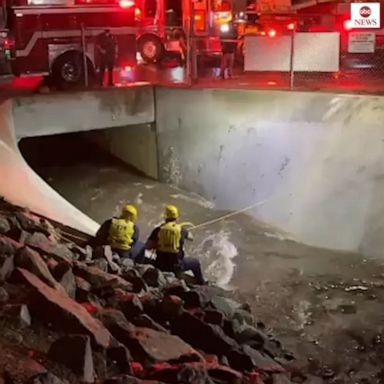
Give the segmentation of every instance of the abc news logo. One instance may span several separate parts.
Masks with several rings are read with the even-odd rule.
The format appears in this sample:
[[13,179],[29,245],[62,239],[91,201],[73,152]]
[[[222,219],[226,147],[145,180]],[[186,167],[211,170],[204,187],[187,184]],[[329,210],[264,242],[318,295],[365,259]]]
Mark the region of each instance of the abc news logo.
[[371,3],[373,4],[365,4],[363,5],[356,3],[351,5],[359,9],[354,9],[352,21],[355,28],[380,28],[380,4],[377,8],[377,4]]

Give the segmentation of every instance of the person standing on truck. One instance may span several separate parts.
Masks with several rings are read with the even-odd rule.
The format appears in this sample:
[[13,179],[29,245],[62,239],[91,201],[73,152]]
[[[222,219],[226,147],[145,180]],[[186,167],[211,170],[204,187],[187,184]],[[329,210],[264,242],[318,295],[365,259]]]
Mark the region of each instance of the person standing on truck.
[[97,36],[97,44],[96,46],[100,56],[99,77],[100,86],[103,86],[104,82],[104,77],[106,68],[108,71],[108,85],[113,87],[113,72],[115,64],[115,60],[117,52],[117,43],[110,30],[106,29],[104,32]]
[[165,222],[153,230],[146,243],[146,249],[151,250],[156,250],[156,259],[153,266],[165,272],[172,272],[176,274],[186,271],[192,271],[197,284],[201,285],[206,284],[202,274],[201,265],[198,259],[191,257],[185,257],[184,250],[184,244],[185,240],[193,240],[191,233],[183,225],[178,223],[179,213],[178,208],[172,205],[168,205],[165,210]]
[[228,24],[222,25],[222,29],[220,37],[221,43],[222,52],[220,74],[220,78],[225,79],[226,77],[225,75],[227,71],[227,77],[230,78],[233,76],[233,71],[235,60],[235,56],[237,49],[237,43],[238,35],[237,30],[233,22]]

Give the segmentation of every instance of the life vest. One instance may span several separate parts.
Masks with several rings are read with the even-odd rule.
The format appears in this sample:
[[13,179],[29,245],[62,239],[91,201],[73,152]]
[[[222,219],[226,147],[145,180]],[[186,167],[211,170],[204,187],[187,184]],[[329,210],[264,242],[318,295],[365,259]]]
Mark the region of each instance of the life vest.
[[120,250],[129,250],[133,242],[134,228],[134,223],[130,221],[124,219],[118,218],[113,218],[111,224],[109,232],[109,243],[112,248]]
[[157,251],[167,253],[176,253],[180,252],[182,232],[182,226],[174,222],[170,222],[163,224],[160,228],[158,235]]

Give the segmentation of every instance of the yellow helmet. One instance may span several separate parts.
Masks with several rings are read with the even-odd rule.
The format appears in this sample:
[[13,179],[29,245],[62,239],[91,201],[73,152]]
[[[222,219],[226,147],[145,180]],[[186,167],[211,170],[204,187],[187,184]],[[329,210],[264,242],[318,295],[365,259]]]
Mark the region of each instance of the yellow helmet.
[[136,220],[137,218],[138,213],[136,207],[132,205],[127,205],[123,208],[122,213],[122,215],[123,217],[127,217],[133,220]]
[[177,207],[173,205],[168,205],[165,210],[165,218],[168,219],[177,219],[179,216],[179,212]]

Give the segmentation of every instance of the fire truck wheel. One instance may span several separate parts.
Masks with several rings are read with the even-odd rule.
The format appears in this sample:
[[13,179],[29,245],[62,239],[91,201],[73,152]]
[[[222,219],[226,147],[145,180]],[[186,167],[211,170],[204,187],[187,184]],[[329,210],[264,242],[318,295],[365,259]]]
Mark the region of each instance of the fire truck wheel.
[[139,52],[144,61],[148,63],[152,63],[156,62],[160,60],[164,52],[164,47],[161,41],[157,36],[153,35],[145,35],[139,38],[137,45]]
[[[58,57],[54,63],[52,67],[52,75],[54,80],[58,87],[63,88],[67,88],[78,85],[82,83],[84,78],[83,61],[81,52],[71,51],[73,52],[67,52]],[[92,65],[88,59],[88,68],[91,69]]]

